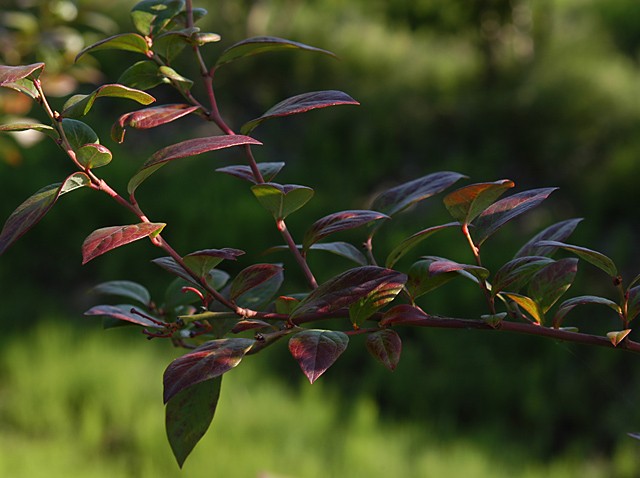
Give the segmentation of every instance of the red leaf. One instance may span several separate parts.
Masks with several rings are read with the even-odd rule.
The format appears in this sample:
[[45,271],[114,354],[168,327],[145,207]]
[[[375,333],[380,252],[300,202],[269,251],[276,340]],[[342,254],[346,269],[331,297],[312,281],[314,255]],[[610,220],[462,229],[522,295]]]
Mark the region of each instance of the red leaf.
[[282,266],[271,264],[255,264],[241,271],[234,279],[231,284],[230,295],[231,300],[234,300],[251,289],[255,288],[277,275],[282,273],[283,269]]
[[11,84],[17,81],[28,78],[36,72],[37,72],[36,77],[38,77],[40,72],[45,67],[45,63],[34,63],[34,64],[19,66],[12,66],[0,65],[0,86],[7,86],[11,87]]
[[325,237],[336,232],[355,228],[380,219],[388,219],[389,216],[375,211],[365,210],[347,210],[328,215],[316,221],[306,232],[303,241],[303,248],[308,249],[313,244]]
[[243,338],[230,338],[210,341],[197,348],[191,352],[176,359],[166,369],[163,376],[164,392],[164,402],[166,403],[179,392],[195,384],[220,376],[238,365],[244,356],[256,341]]
[[85,240],[82,246],[83,259],[82,264],[85,264],[91,260],[111,250],[142,238],[157,234],[163,229],[166,224],[162,223],[139,223],[141,224],[108,227],[99,229],[90,234]]
[[112,139],[121,144],[124,140],[126,129],[128,127],[139,129],[148,129],[163,125],[187,115],[199,109],[197,106],[192,106],[185,104],[175,104],[171,105],[166,105],[147,108],[132,112],[122,115],[113,126],[111,132]]
[[[132,310],[136,308],[132,305],[124,304],[126,305],[101,305],[95,306],[86,311],[83,315],[90,316],[102,316],[128,322],[145,327],[157,328],[161,328],[160,321],[155,322],[144,317],[144,316],[133,313]],[[145,312],[145,315],[150,315]]]
[[297,360],[303,372],[312,384],[328,369],[347,348],[349,340],[348,336],[342,332],[337,331],[319,330],[305,330],[294,335],[289,342],[289,349],[294,358]]
[[384,313],[383,318],[380,322],[380,326],[386,326],[394,324],[410,324],[414,322],[420,322],[429,318],[428,314],[427,314],[418,307],[406,304],[404,304],[393,307]]
[[392,329],[384,329],[368,334],[366,341],[366,346],[369,352],[389,370],[394,371],[399,363],[402,347],[401,337]]

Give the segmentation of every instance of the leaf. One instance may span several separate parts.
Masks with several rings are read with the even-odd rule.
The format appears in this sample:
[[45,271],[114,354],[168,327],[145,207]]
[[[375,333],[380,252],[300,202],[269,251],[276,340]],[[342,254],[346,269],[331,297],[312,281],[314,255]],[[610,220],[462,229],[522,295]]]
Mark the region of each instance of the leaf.
[[242,320],[238,321],[234,327],[232,328],[231,332],[235,334],[243,332],[249,330],[267,328],[273,327],[267,322],[261,320],[253,319],[248,319],[246,320]]
[[[227,174],[252,183],[257,184],[250,167],[245,165],[235,165],[233,166],[229,166],[216,169],[216,171]],[[271,181],[280,171],[285,166],[285,162],[266,162],[262,163],[257,163],[258,168],[265,182]]]
[[124,71],[118,79],[117,83],[133,88],[141,90],[148,90],[163,83],[163,77],[160,75],[157,64],[151,61],[140,61],[135,63],[130,67]]
[[281,266],[273,264],[255,264],[244,269],[232,280],[230,291],[230,299],[234,300],[246,292],[259,286],[273,277],[277,275],[281,275],[283,270]]
[[163,257],[151,260],[151,262],[159,266],[169,272],[178,276],[192,284],[199,286],[201,285],[183,268],[171,257]]
[[494,203],[482,212],[474,223],[473,235],[475,240],[475,245],[480,246],[489,237],[505,224],[540,204],[543,201],[553,192],[559,188],[540,188],[526,191],[509,196]]
[[536,302],[530,298],[520,294],[512,293],[505,293],[504,295],[508,297],[525,310],[534,320],[538,325],[543,325],[544,321],[544,314]]
[[608,306],[618,314],[622,313],[621,312],[620,306],[614,302],[608,299],[596,296],[589,295],[585,295],[566,300],[560,305],[555,314],[553,321],[553,328],[559,328],[564,317],[574,308],[579,305],[588,304],[599,304]]
[[430,274],[430,265],[435,261],[427,259],[415,262],[410,268],[408,272],[408,278],[406,286],[408,292],[413,300],[443,285],[459,276],[458,271],[453,271],[446,273]]
[[418,232],[403,240],[400,244],[395,247],[387,257],[385,265],[390,268],[394,266],[400,258],[402,258],[407,252],[432,235],[437,232],[444,229],[461,225],[457,222],[453,222],[442,225],[431,227]]
[[305,233],[303,240],[303,249],[306,250],[313,244],[327,236],[334,233],[359,227],[368,223],[382,219],[388,219],[389,216],[375,211],[365,210],[347,210],[328,215],[316,221],[312,225]]
[[310,250],[318,250],[327,251],[350,260],[361,266],[367,265],[367,259],[354,245],[344,242],[331,242],[329,243],[313,244],[310,248]]
[[185,0],[142,0],[133,7],[131,11],[131,18],[136,29],[142,34],[148,36],[157,34],[184,8],[185,4]]
[[90,184],[90,179],[85,173],[77,172],[71,175],[63,182],[50,185],[42,188],[16,208],[6,221],[0,234],[0,255],[4,253],[6,249],[40,221],[56,202],[59,197],[78,188],[86,186]]
[[284,296],[279,296],[275,301],[275,308],[277,313],[282,314],[290,315],[293,311],[298,305],[300,301],[294,297]]
[[640,286],[636,286],[628,290],[627,295],[627,319],[629,322],[635,318],[640,314]]
[[101,86],[88,95],[74,95],[65,103],[62,114],[65,118],[75,118],[86,115],[90,110],[97,99],[103,97],[115,97],[129,99],[133,100],[143,105],[147,105],[155,101],[154,97],[143,91],[117,84],[107,84]]
[[602,270],[614,278],[618,276],[617,268],[612,260],[603,254],[587,248],[571,245],[556,241],[539,241],[536,245],[540,247],[549,247],[562,248],[575,254],[581,258]]
[[400,358],[402,347],[402,343],[398,334],[393,329],[385,329],[367,334],[366,346],[371,355],[391,371],[395,371]]
[[134,300],[148,307],[151,302],[151,297],[149,292],[145,287],[138,283],[126,280],[115,280],[102,283],[91,289],[91,293],[99,294],[114,295],[124,297]]
[[508,189],[514,187],[514,182],[505,179],[494,182],[472,184],[459,189],[448,194],[443,200],[446,207],[453,218],[464,224],[468,224],[476,218],[480,214]]
[[148,129],[160,126],[169,123],[196,111],[200,108],[196,106],[191,106],[187,104],[172,104],[147,108],[132,112],[123,115],[116,121],[112,127],[111,132],[112,139],[121,144],[124,140],[126,128],[130,127],[138,129]]
[[314,194],[314,190],[308,187],[299,185],[282,185],[275,183],[261,183],[250,187],[253,193],[263,207],[273,214],[275,220],[284,219],[289,215],[304,206],[311,198]]
[[163,378],[164,390],[164,402],[166,403],[183,390],[194,385],[220,376],[238,365],[244,356],[254,344],[256,340],[241,338],[229,338],[210,341],[205,343],[191,352],[176,359],[165,370]]
[[112,154],[109,149],[102,145],[93,143],[89,143],[76,150],[76,158],[81,165],[88,169],[97,168],[109,164],[112,159]]
[[608,332],[606,335],[609,340],[610,340],[614,347],[616,347],[628,336],[632,329],[624,329],[626,330]]
[[344,92],[332,90],[320,91],[301,94],[287,99],[280,102],[271,108],[261,116],[246,123],[241,128],[241,134],[248,134],[260,124],[264,121],[268,119],[302,113],[315,109],[341,105],[359,105],[359,103]]
[[213,419],[219,399],[222,377],[218,377],[213,379],[204,381],[184,389],[169,400],[166,405],[165,422],[167,436],[174,455],[180,467],[182,467],[186,459],[208,429]]
[[305,375],[312,384],[328,369],[347,348],[349,340],[348,336],[342,332],[325,330],[310,329],[298,333],[291,337],[289,341],[289,349],[294,358],[296,359]]
[[[171,19],[171,21],[168,26],[169,28],[176,27],[186,27],[188,23],[186,11],[181,11]],[[192,8],[193,21],[194,23],[204,17],[209,12],[203,8]]]
[[121,246],[149,236],[156,237],[165,226],[165,223],[144,223],[122,226],[115,226],[98,229],[90,234],[85,240],[82,245],[83,265],[95,258],[109,251]]
[[531,276],[545,266],[553,262],[551,258],[540,256],[527,256],[525,257],[519,257],[508,262],[501,267],[495,274],[492,282],[491,293],[494,297],[502,290],[509,290],[515,292],[519,290],[524,284],[530,280]]
[[320,53],[335,57],[335,55],[329,51],[317,48],[304,44],[276,37],[264,36],[259,36],[246,39],[235,44],[225,50],[216,62],[215,67],[216,68],[241,58],[251,56],[262,53],[272,51],[294,49],[298,49]]
[[433,256],[425,256],[426,259],[432,259],[433,261],[429,266],[429,270],[430,274],[434,275],[452,272],[457,272],[459,271],[468,273],[479,281],[485,280],[489,275],[489,270],[479,266],[459,263],[446,259]]
[[189,254],[183,257],[184,263],[201,278],[205,278],[208,273],[224,260],[236,260],[238,256],[243,255],[244,251],[231,248],[224,248],[222,249],[210,249],[200,250]]
[[264,308],[276,295],[280,289],[284,280],[284,274],[282,268],[281,270],[268,279],[238,296],[235,302],[241,307],[256,310]]
[[207,152],[241,145],[252,144],[260,145],[260,142],[250,137],[238,135],[227,135],[223,136],[217,136],[191,139],[164,148],[156,152],[144,163],[142,167],[130,180],[128,186],[128,191],[131,195],[142,182],[166,163],[173,160],[198,155]]
[[566,258],[551,263],[545,266],[533,275],[529,282],[527,293],[539,306],[545,314],[566,291],[570,287],[574,280],[577,272],[578,259],[574,258]]
[[632,280],[628,287],[629,288],[633,288],[636,284],[640,283],[640,274],[639,274]]
[[57,137],[57,131],[52,127],[47,125],[36,123],[20,122],[16,122],[10,124],[0,125],[0,131],[5,132],[17,132],[22,131],[33,130],[45,133],[55,138]]
[[[135,324],[140,326],[158,329],[162,328],[160,320],[153,318],[157,321],[155,322],[141,315],[131,312],[137,307],[127,304],[121,305],[102,305],[94,306],[83,314],[87,316],[100,316]],[[145,316],[149,316],[150,315],[145,312]]]
[[381,193],[373,200],[371,208],[391,216],[400,212],[412,205],[418,202],[433,196],[443,191],[460,179],[467,177],[461,174],[453,172],[437,172],[425,176],[402,184]]
[[62,126],[66,137],[73,150],[76,151],[83,146],[90,144],[97,144],[99,141],[97,134],[86,124],[80,121],[72,119],[64,118],[62,121]]
[[358,328],[366,320],[385,305],[393,301],[403,288],[406,279],[399,281],[392,281],[381,284],[364,297],[350,305],[349,310],[349,316],[354,328]]
[[540,246],[536,244],[542,240],[563,241],[569,237],[582,220],[581,218],[574,218],[553,224],[539,233],[530,240],[516,253],[515,257],[534,256],[547,256],[554,252],[557,248],[546,246]]
[[393,307],[384,313],[382,319],[379,324],[382,327],[397,324],[405,324],[409,325],[413,323],[419,323],[429,318],[427,314],[419,308],[415,306],[406,304],[402,304]]
[[405,284],[407,277],[403,274],[396,271],[375,266],[364,266],[349,270],[329,280],[310,293],[299,305],[291,315],[291,320],[307,314],[322,314],[334,311],[350,305],[384,284]]
[[[180,30],[168,31],[154,38],[153,47],[153,51],[160,56],[170,63],[180,54],[185,47],[191,44],[200,44],[196,39],[197,32],[199,32],[199,28],[195,27]],[[217,37],[218,41],[220,40],[219,34]]]
[[10,88],[29,96],[34,99],[38,98],[40,95],[32,80],[38,78],[44,69],[45,63],[35,63],[30,65],[18,66],[12,66],[0,65],[0,87]]
[[126,33],[124,34],[118,34],[99,41],[85,48],[78,53],[75,59],[76,62],[82,55],[91,51],[108,50],[119,50],[136,52],[146,55],[149,53],[149,45],[143,36],[133,33]]
[[158,71],[162,76],[166,78],[172,82],[183,92],[190,90],[193,85],[193,81],[181,75],[176,71],[172,68],[167,66],[160,66]]

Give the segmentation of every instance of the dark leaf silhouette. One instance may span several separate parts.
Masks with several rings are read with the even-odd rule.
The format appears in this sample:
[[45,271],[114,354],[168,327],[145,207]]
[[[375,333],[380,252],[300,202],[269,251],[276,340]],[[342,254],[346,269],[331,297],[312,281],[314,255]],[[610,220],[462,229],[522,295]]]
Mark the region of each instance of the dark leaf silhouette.
[[369,352],[381,363],[390,370],[394,371],[399,363],[402,347],[402,342],[398,334],[393,329],[384,329],[368,334],[366,341],[366,346]]
[[310,382],[313,383],[328,369],[347,348],[349,340],[348,336],[342,332],[326,330],[305,330],[294,335],[289,341],[289,350],[300,366],[303,372]]
[[348,210],[331,214],[318,220],[306,231],[303,241],[303,248],[307,249],[313,244],[331,234],[341,231],[355,228],[382,219],[388,219],[389,216],[375,211],[365,210]]
[[510,188],[514,187],[514,182],[505,179],[494,182],[473,184],[459,189],[448,194],[444,199],[444,204],[453,218],[464,224],[468,224],[492,204],[499,197]]

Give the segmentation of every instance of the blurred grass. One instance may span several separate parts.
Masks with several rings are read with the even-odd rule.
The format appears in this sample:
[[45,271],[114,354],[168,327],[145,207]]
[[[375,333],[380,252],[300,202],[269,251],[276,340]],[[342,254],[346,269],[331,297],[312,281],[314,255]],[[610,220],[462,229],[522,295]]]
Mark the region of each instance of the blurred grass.
[[327,384],[290,386],[277,379],[277,373],[259,376],[251,357],[225,378],[221,401],[211,430],[180,472],[173,459],[164,435],[161,396],[161,373],[175,352],[162,343],[140,345],[123,331],[99,332],[73,328],[51,321],[42,323],[19,340],[3,341],[0,359],[0,477],[25,478],[81,476],[85,478],[122,477],[232,476],[237,477],[489,477],[632,477],[640,464],[637,442],[625,438],[609,463],[594,457],[558,457],[546,464],[530,462],[521,451],[504,444],[488,454],[488,444],[461,437],[453,441],[440,440],[433,432],[410,423],[381,420],[376,403],[354,392],[350,401],[332,392]]

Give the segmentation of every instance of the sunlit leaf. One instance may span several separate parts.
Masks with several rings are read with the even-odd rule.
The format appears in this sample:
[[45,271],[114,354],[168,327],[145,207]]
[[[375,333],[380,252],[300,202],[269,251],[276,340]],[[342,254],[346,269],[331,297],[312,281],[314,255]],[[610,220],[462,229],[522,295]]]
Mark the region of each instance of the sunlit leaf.
[[544,313],[536,302],[530,298],[520,294],[512,293],[503,294],[512,300],[526,312],[531,316],[538,325],[542,325],[544,322]]
[[183,390],[171,398],[166,405],[165,421],[167,436],[174,455],[181,468],[187,457],[209,428],[215,413],[220,393],[222,376],[198,383]]
[[113,125],[111,131],[112,138],[119,143],[123,143],[127,127],[138,129],[148,129],[160,126],[176,120],[198,110],[198,107],[185,104],[172,104],[147,108],[122,115]]
[[115,280],[102,283],[91,289],[91,292],[97,294],[114,295],[135,300],[143,305],[148,306],[152,300],[149,292],[145,287],[138,283],[126,280]]
[[62,121],[62,126],[66,137],[74,151],[76,151],[83,146],[90,144],[97,144],[99,141],[97,134],[86,124],[80,121],[72,119],[64,118]]
[[59,197],[78,188],[86,186],[90,184],[90,179],[85,173],[77,172],[71,175],[63,182],[50,185],[43,188],[30,197],[14,210],[5,223],[0,234],[0,254],[4,253],[6,249],[40,221],[56,202]]
[[185,0],[142,0],[133,7],[130,14],[135,27],[142,35],[155,35],[161,32],[164,28],[180,11],[184,9],[185,4]]
[[535,189],[515,194],[495,202],[481,213],[474,222],[474,227],[472,234],[475,240],[475,244],[478,246],[482,245],[487,238],[508,222],[535,207],[547,198],[547,197],[558,188],[543,188],[539,189]]
[[618,314],[622,313],[621,312],[620,306],[616,303],[608,299],[596,296],[588,295],[576,297],[566,300],[558,307],[553,320],[553,326],[556,328],[560,327],[562,321],[567,314],[574,308],[579,305],[590,304],[598,304],[608,306]]
[[365,210],[347,210],[328,215],[314,222],[305,233],[303,241],[303,249],[308,249],[313,244],[319,241],[325,237],[334,233],[359,227],[366,224],[382,219],[388,219],[389,216],[375,211]]
[[255,288],[277,275],[281,275],[283,270],[281,266],[274,264],[255,264],[244,269],[232,280],[230,291],[230,298],[233,300],[250,290]]
[[[217,172],[221,172],[255,184],[257,183],[250,167],[246,165],[234,165],[215,169]],[[271,181],[280,171],[285,166],[285,162],[266,162],[262,163],[256,163],[265,183]]]
[[183,76],[176,71],[172,68],[167,66],[161,66],[158,70],[159,74],[171,81],[180,88],[182,92],[189,90],[193,85],[193,81]]
[[582,220],[580,217],[559,222],[548,227],[539,233],[530,240],[516,253],[515,257],[534,256],[547,256],[554,252],[557,248],[548,246],[539,246],[538,243],[545,240],[558,241],[563,241],[569,237]]
[[618,273],[617,268],[614,263],[610,258],[599,252],[583,247],[571,245],[556,241],[545,241],[547,240],[537,242],[537,246],[544,247],[549,247],[562,248],[575,254],[584,260],[604,271],[612,277],[616,277]]
[[382,283],[368,294],[350,305],[349,308],[349,316],[351,321],[355,327],[359,327],[363,322],[384,306],[394,300],[402,289],[406,281],[406,276],[398,278],[401,280]]
[[81,50],[76,57],[76,61],[84,54],[91,51],[108,50],[119,50],[136,52],[146,55],[149,53],[149,45],[143,36],[133,33],[126,33],[112,36],[97,42]]
[[163,78],[159,73],[157,64],[151,61],[140,61],[135,63],[130,67],[124,71],[118,79],[117,83],[133,88],[141,90],[148,90],[163,83]]
[[392,250],[387,257],[385,265],[390,268],[394,266],[398,260],[404,256],[410,250],[429,237],[433,234],[441,230],[452,227],[459,226],[461,225],[457,222],[453,222],[442,225],[431,227],[418,232],[405,239]]
[[220,376],[237,366],[255,342],[251,339],[239,338],[230,338],[210,341],[205,343],[192,351],[174,360],[166,369],[163,377],[164,391],[163,395],[165,404],[182,390],[194,385]]
[[384,313],[382,319],[379,324],[383,327],[396,324],[397,325],[403,324],[408,325],[415,323],[419,323],[429,318],[428,314],[427,314],[419,308],[415,306],[406,304],[402,304],[393,307]]
[[196,273],[199,277],[203,278],[223,260],[236,260],[238,256],[243,255],[244,251],[231,248],[225,248],[221,249],[210,249],[200,250],[189,254],[183,257],[183,260],[186,266]]
[[90,316],[99,316],[126,322],[149,328],[162,328],[161,321],[154,318],[155,322],[145,317],[151,317],[146,311],[142,316],[131,311],[137,308],[136,307],[128,304],[123,304],[121,305],[101,305],[95,306],[86,311],[83,315]]
[[514,187],[514,182],[505,179],[494,182],[472,184],[449,193],[443,200],[446,207],[453,218],[464,224],[468,224],[472,221],[509,189]]
[[76,158],[81,165],[88,169],[97,168],[109,164],[112,159],[112,154],[109,149],[102,145],[94,143],[90,143],[81,147],[76,150]]
[[76,118],[85,115],[89,112],[96,100],[101,97],[114,97],[130,99],[144,105],[147,105],[155,101],[155,98],[144,91],[117,84],[108,84],[101,86],[88,95],[74,95],[65,103],[62,115],[67,118]]
[[277,219],[283,219],[303,206],[310,200],[314,193],[314,190],[308,187],[299,185],[282,185],[275,183],[261,183],[250,187],[253,193],[263,207],[269,211]]
[[608,332],[606,335],[607,337],[616,348],[627,336],[628,336],[632,329],[624,329],[626,330]]
[[40,96],[32,80],[38,78],[44,69],[45,63],[35,63],[30,65],[18,66],[12,66],[0,65],[0,87],[4,87],[16,90],[34,99]]
[[551,258],[540,256],[526,256],[524,257],[519,257],[504,264],[495,274],[493,278],[491,290],[492,295],[494,296],[503,290],[507,290],[515,292],[519,290],[533,275],[543,267],[553,262]]
[[545,314],[569,288],[573,282],[577,272],[578,258],[564,258],[546,265],[534,274],[529,281],[527,291],[527,295],[533,299]]
[[225,50],[216,62],[216,68],[241,58],[251,56],[262,53],[272,51],[293,49],[297,49],[321,53],[335,57],[331,52],[300,43],[276,37],[263,36],[246,39],[235,44]]
[[107,227],[99,229],[91,233],[85,240],[82,246],[83,264],[111,250],[142,238],[159,234],[166,224],[162,223],[142,223],[132,225]]
[[402,342],[398,334],[393,329],[383,329],[371,333],[367,335],[366,346],[371,355],[391,371],[395,370],[399,362],[402,348]]
[[305,330],[294,335],[289,341],[289,350],[300,366],[303,372],[310,382],[313,383],[328,369],[347,348],[349,340],[348,336],[342,332],[326,330]]
[[271,108],[261,116],[246,123],[241,128],[241,134],[248,134],[261,123],[268,119],[302,113],[315,109],[341,105],[359,105],[359,103],[344,92],[332,90],[306,93],[289,98],[277,104]]

